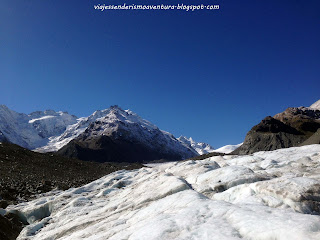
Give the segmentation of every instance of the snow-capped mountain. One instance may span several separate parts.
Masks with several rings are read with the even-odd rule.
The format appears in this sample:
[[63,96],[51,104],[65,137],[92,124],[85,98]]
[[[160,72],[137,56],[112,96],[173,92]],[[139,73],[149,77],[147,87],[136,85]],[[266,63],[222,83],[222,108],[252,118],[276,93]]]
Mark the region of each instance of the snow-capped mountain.
[[[167,159],[183,159],[192,157],[198,155],[196,151],[192,148],[184,145],[171,134],[161,130],[156,126],[129,110],[123,110],[117,106],[113,106],[108,109],[103,111],[104,116],[97,119],[90,124],[80,135],[71,142],[58,151],[59,154],[65,155],[71,157],[76,157],[83,160],[92,160],[94,155],[95,161],[129,161],[127,162],[146,160],[158,160],[162,158]],[[86,123],[88,121],[84,119]]]
[[[87,130],[87,137],[89,131],[92,136],[105,135],[110,135],[110,134],[118,131],[119,126],[126,126],[126,130],[122,129],[122,131],[130,132],[131,137],[136,136],[142,142],[145,144],[150,145],[153,141],[148,134],[143,136],[143,131],[140,129],[148,130],[146,132],[159,131],[166,136],[168,142],[170,139],[177,143],[177,141],[173,135],[167,132],[158,129],[158,127],[143,119],[135,113],[129,110],[123,110],[117,106],[112,106],[109,108],[104,110],[100,110],[96,111],[88,117],[83,117],[78,119],[77,123],[72,125],[68,126],[65,132],[59,136],[50,139],[50,142],[45,146],[37,149],[37,151],[47,152],[50,151],[56,151],[68,143],[72,140],[76,138]],[[171,148],[175,147],[173,142],[172,147],[167,143],[167,147]],[[94,127],[89,125],[94,123]],[[90,126],[90,129],[87,128]]]
[[77,117],[66,112],[56,112],[52,110],[34,112],[29,115],[13,111],[4,105],[0,105],[0,130],[7,139],[11,142],[17,144],[21,146],[30,149],[34,149],[46,145],[50,141],[49,138],[55,136],[57,136],[61,134],[65,131],[67,126],[76,122]]
[[223,153],[230,153],[242,145],[242,143],[235,145],[228,145],[215,149],[213,147],[206,143],[198,142],[194,141],[191,137],[189,138],[188,138],[184,136],[181,136],[177,139],[181,142],[186,146],[190,146],[191,147],[197,151],[199,155],[207,154],[212,152]]
[[199,142],[194,141],[191,137],[189,138],[188,138],[184,136],[181,136],[177,139],[181,142],[186,146],[191,147],[200,155],[209,153],[214,151],[214,148],[208,144],[207,143]]
[[244,143],[239,143],[241,144],[233,145],[226,145],[215,150],[213,152],[225,153],[227,154],[232,152],[241,146]]
[[96,121],[96,120],[105,116],[109,113],[109,109],[104,109],[106,110],[98,110],[94,112],[94,113],[87,117],[82,117],[77,119],[76,123],[69,125],[64,132],[60,135],[51,137],[46,145],[38,148],[37,147],[36,151],[43,152],[50,152],[59,150],[61,148],[77,137],[85,131],[90,124]]
[[42,152],[50,152],[57,151],[81,135],[87,138],[92,138],[92,136],[111,136],[116,139],[123,138],[130,140],[135,139],[135,142],[148,147],[150,149],[156,149],[164,153],[176,153],[183,158],[191,157],[198,154],[202,155],[214,151],[214,148],[208,144],[194,141],[193,139],[181,136],[178,140],[171,134],[162,130],[158,129],[158,127],[143,119],[135,113],[129,110],[123,110],[117,106],[110,107],[109,109],[95,111],[91,116],[78,118],[65,112],[56,112],[52,110],[39,111],[28,114],[18,113],[9,109],[5,105],[0,105],[0,130],[3,134],[0,139],[6,139],[11,142],[35,151]]
[[57,239],[107,239],[111,240],[122,239],[146,239],[150,240],[163,239],[190,239],[199,240],[208,239],[231,240],[243,239],[262,240],[316,240],[320,239],[319,193],[320,189],[320,145],[309,145],[309,146],[289,148],[266,152],[258,152],[250,155],[240,156],[231,155],[211,157],[200,161],[193,160],[160,164],[151,164],[149,167],[131,171],[123,170],[112,173],[82,187],[48,193],[32,201],[10,206],[4,210],[0,208],[0,215],[12,211],[17,213],[27,224],[17,240]]
[[310,106],[310,108],[316,109],[320,110],[320,100],[317,101]]
[[123,110],[116,105],[108,109],[95,111],[91,116],[78,118],[65,112],[56,112],[52,110],[38,111],[28,114],[18,113],[10,109],[4,105],[0,105],[0,134],[1,132],[0,141],[4,141],[6,139],[11,142],[26,148],[40,152],[48,152],[57,151],[87,130],[86,134],[91,131],[93,136],[105,136],[115,132],[123,134],[127,132],[126,137],[138,140],[139,143],[154,148],[161,149],[162,152],[177,152],[185,158],[197,155],[196,150],[189,146],[185,146],[171,134],[162,130],[158,129],[158,127],[143,119],[136,114],[129,110]]

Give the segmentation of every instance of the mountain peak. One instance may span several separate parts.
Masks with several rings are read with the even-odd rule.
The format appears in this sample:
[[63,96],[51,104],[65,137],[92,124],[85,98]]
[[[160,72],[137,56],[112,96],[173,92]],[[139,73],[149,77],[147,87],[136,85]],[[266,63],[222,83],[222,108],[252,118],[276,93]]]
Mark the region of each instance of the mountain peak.
[[[123,110],[117,106],[111,106],[110,108],[99,112],[95,111],[95,116],[99,113],[104,113],[98,118],[94,119],[90,117],[83,123],[79,122],[74,126],[78,125],[82,127],[72,131],[79,133],[77,136],[73,135],[74,140],[66,145],[57,152],[70,157],[76,157],[83,160],[90,160],[94,156],[94,160],[102,162],[109,161],[130,162],[135,161],[139,162],[144,161],[150,161],[163,159],[178,160],[189,158],[197,155],[195,149],[190,146],[179,141],[171,134],[161,130],[155,125],[129,110]],[[67,131],[73,128],[69,127]]]
[[190,147],[196,150],[197,153],[200,154],[200,155],[209,153],[214,151],[214,148],[208,144],[207,143],[199,142],[194,141],[191,137],[180,136],[178,139],[182,144],[188,147]]
[[110,108],[111,109],[124,111],[122,108],[117,105],[111,105]]

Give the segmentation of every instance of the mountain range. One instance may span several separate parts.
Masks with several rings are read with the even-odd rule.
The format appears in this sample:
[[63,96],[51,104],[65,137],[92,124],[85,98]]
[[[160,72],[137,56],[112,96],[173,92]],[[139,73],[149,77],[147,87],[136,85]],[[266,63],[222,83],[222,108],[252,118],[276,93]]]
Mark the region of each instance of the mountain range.
[[265,151],[316,143],[320,142],[320,100],[308,107],[291,107],[273,117],[268,116],[250,130],[247,134],[243,144],[225,146],[216,150],[209,144],[195,141],[190,137],[181,136],[177,138],[170,133],[161,130],[155,125],[129,110],[124,110],[116,105],[104,110],[98,110],[89,116],[79,118],[66,112],[49,110],[33,112],[29,114],[17,113],[4,105],[0,105],[0,141],[7,141],[38,152],[56,152],[61,155],[85,160],[103,162],[138,162],[160,160],[178,160],[190,158],[195,156],[217,152],[236,154],[249,154],[259,151]]
[[10,142],[35,151],[42,152],[53,152],[70,157],[74,157],[85,160],[91,160],[103,162],[108,161],[126,161],[128,162],[158,160],[162,159],[173,160],[177,160],[189,158],[197,155],[211,152],[215,149],[208,144],[195,142],[192,138],[182,137],[176,138],[171,134],[158,128],[158,127],[129,110],[124,110],[117,106],[113,106],[104,110],[98,110],[89,116],[79,118],[66,112],[49,110],[43,111],[39,111],[28,114],[18,113],[10,109],[4,105],[0,105],[0,141],[6,140]]

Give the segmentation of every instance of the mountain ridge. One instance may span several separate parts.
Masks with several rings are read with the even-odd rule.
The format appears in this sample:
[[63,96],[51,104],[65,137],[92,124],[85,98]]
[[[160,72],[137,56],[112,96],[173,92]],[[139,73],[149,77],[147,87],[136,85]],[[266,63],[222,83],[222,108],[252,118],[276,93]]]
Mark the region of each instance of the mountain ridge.
[[[231,154],[251,154],[260,151],[269,151],[281,148],[295,147],[308,144],[309,143],[314,144],[320,142],[316,131],[320,128],[320,110],[315,107],[320,101],[320,100],[308,107],[289,107],[284,111],[273,116],[274,117],[268,116],[259,123],[253,127],[251,129],[247,134],[243,143],[238,149],[234,150]],[[311,139],[307,141],[310,137]]]
[[193,148],[184,145],[171,134],[160,129],[148,121],[143,119],[132,111],[128,110],[124,110],[117,106],[113,106],[109,108],[107,115],[97,119],[88,126],[85,131],[59,150],[58,154],[75,157],[85,160],[110,161],[123,161],[127,162],[138,161],[149,161],[162,159],[175,160],[180,160],[195,156],[198,154]]

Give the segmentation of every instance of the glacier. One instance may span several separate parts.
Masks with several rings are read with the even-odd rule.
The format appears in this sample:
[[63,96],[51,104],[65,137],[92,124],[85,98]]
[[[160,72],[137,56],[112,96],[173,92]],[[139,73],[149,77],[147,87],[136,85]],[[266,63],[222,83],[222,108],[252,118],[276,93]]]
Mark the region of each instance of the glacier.
[[217,149],[213,150],[212,152],[226,153],[226,154],[230,153],[240,147],[243,143],[239,143],[241,144],[231,145],[226,145]]
[[313,240],[320,239],[320,145],[310,145],[308,146],[289,148],[240,156],[234,155],[216,156],[201,160],[190,160],[158,164],[149,164],[143,168],[131,171],[123,170],[112,173],[86,185],[64,191],[54,191],[40,195],[35,200],[10,206],[0,212],[15,212],[28,224],[22,231],[18,239],[127,239],[202,239],[217,239],[288,240]]

